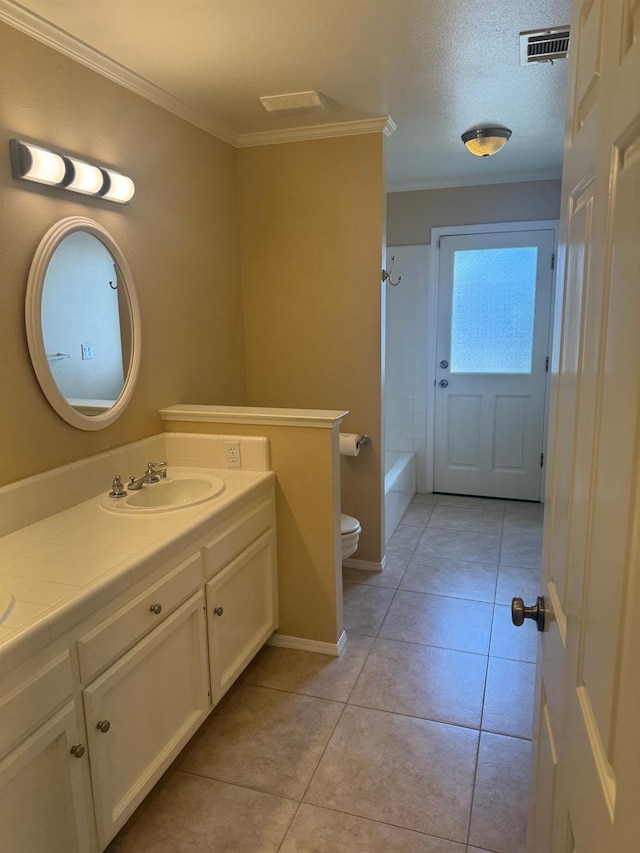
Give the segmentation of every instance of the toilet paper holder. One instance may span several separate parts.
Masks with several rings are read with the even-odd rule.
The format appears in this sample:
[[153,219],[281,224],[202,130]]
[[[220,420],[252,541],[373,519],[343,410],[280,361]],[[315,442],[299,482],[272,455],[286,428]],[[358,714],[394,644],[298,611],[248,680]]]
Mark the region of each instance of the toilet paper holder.
[[363,434],[359,440],[358,443],[359,446],[365,446],[371,444],[371,439],[369,435]]

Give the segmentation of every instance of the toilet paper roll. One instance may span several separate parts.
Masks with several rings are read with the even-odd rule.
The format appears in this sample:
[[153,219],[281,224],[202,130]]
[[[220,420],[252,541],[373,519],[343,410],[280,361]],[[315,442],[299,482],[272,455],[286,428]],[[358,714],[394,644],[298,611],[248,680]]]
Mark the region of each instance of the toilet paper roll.
[[339,449],[340,455],[347,456],[358,456],[360,451],[360,442],[362,437],[360,434],[340,433],[339,438]]

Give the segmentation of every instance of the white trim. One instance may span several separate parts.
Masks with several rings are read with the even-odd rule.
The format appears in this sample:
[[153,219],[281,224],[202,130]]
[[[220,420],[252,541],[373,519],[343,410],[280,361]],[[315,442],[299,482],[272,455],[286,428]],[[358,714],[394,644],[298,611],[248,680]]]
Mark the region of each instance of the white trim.
[[323,428],[332,428],[341,422],[348,412],[339,410],[317,410],[259,407],[203,405],[203,406],[181,404],[159,410],[162,421],[184,421],[218,423],[262,424]]
[[552,170],[533,171],[529,172],[525,171],[503,175],[501,174],[487,175],[473,179],[465,178],[426,183],[414,183],[391,185],[386,188],[386,193],[395,193],[437,189],[456,188],[511,183],[532,182],[550,180],[561,180],[561,168]]
[[[440,226],[431,228],[431,246],[436,250],[431,252],[429,279],[427,284],[429,320],[427,332],[427,381],[426,478],[427,493],[433,493],[435,441],[435,388],[436,364],[437,310],[437,302],[439,267],[439,257],[438,244],[441,237],[471,234],[523,231],[554,230],[555,236],[556,274],[557,267],[559,219],[519,221],[460,226]],[[549,388],[549,373],[547,373],[545,397],[548,402]],[[552,305],[554,300],[556,276],[554,274],[552,286]],[[552,347],[551,327],[547,350],[550,355]],[[548,403],[545,408],[545,437],[548,415]],[[543,469],[542,483],[544,483],[544,473],[545,465]],[[546,437],[544,441],[546,458]]]
[[294,649],[339,657],[347,643],[347,636],[345,631],[343,631],[337,643],[330,643],[283,635],[274,632],[267,642],[268,645],[284,648]]
[[38,15],[10,0],[0,0],[0,20],[76,61],[121,86],[220,139],[237,147],[238,135],[232,129],[195,109],[138,74]]
[[397,127],[391,118],[387,116],[373,118],[336,123],[332,123],[240,134],[237,139],[236,147],[243,148],[302,141],[382,132],[386,138],[391,135]]
[[368,561],[348,558],[343,561],[342,566],[372,573],[382,573],[386,564],[386,556],[385,554],[380,562]]

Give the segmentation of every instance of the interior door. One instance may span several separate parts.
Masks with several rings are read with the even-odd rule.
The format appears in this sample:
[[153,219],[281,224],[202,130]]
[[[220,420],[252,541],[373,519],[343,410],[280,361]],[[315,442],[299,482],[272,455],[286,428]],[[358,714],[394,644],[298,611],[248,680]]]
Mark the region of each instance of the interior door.
[[551,229],[453,235],[441,237],[439,246],[438,303],[436,355],[434,491],[540,501],[546,389],[546,377],[555,231]]
[[547,615],[545,629],[540,633],[532,787],[528,848],[531,853],[592,853],[637,851],[640,837],[640,678],[639,657],[640,559],[640,285],[640,235],[638,211],[640,196],[640,1],[631,0],[574,0],[572,7],[569,104],[565,148],[561,242],[564,257],[557,301],[555,343],[551,367],[552,387],[543,568]]

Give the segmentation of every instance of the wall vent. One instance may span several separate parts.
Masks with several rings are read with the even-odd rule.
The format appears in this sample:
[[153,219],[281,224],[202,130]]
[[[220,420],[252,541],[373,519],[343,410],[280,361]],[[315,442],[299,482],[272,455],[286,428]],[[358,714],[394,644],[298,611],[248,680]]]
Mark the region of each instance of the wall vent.
[[520,65],[526,65],[537,62],[552,62],[558,59],[566,58],[569,45],[570,28],[567,26],[535,31],[520,32]]

